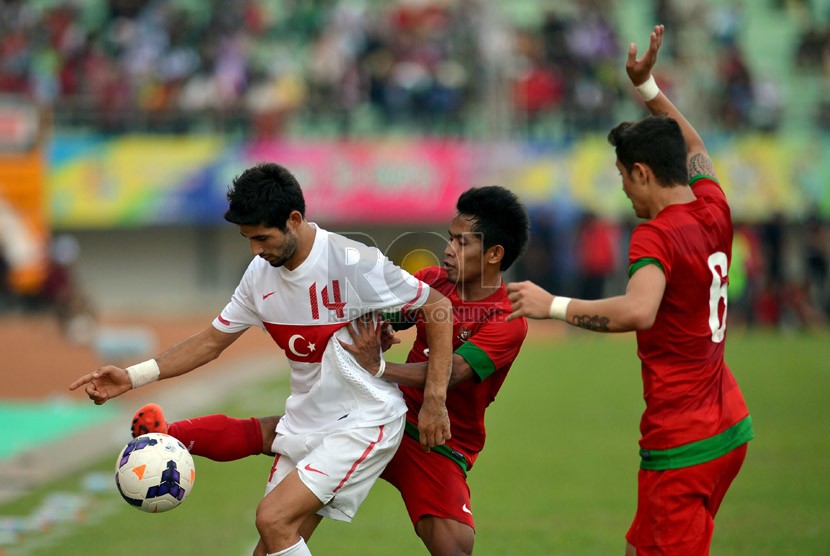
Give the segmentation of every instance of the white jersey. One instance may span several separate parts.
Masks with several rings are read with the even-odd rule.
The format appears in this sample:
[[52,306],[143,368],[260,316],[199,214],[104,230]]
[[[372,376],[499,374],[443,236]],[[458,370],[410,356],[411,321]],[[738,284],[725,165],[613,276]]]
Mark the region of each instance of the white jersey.
[[378,250],[315,226],[316,232],[313,246],[306,260],[293,270],[272,266],[262,258],[255,257],[248,267],[230,301],[212,325],[222,332],[235,333],[252,326],[264,327],[289,359],[291,394],[286,402],[285,415],[279,422],[277,433],[292,435],[383,424],[404,414],[407,409],[397,385],[374,377],[359,366],[352,356],[336,341],[353,342],[344,326],[359,316],[384,310],[398,310],[422,306],[429,294],[429,287],[390,261]]

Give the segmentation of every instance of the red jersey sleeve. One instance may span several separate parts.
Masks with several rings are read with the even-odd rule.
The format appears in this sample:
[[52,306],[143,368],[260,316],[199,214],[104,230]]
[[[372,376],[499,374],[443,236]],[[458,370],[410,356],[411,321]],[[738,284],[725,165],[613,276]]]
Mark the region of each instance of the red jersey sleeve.
[[700,199],[704,199],[707,203],[716,205],[728,211],[729,210],[727,200],[725,194],[718,181],[712,177],[704,175],[699,175],[694,177],[690,181],[690,185],[695,196]]
[[527,321],[523,318],[514,320],[509,322],[505,321],[505,314],[500,314],[492,320],[485,323],[464,343],[455,352],[463,357],[472,368],[475,374],[476,381],[481,382],[499,369],[509,368],[517,356],[527,333]]
[[633,275],[636,270],[645,264],[656,262],[662,267],[666,280],[670,279],[672,268],[672,255],[670,245],[660,230],[648,222],[636,227],[632,234],[629,247],[629,276]]

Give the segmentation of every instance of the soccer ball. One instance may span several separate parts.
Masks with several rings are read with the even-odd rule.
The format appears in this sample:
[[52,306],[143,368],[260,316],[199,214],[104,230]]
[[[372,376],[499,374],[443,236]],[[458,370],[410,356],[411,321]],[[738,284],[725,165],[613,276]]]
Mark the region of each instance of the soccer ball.
[[148,433],[132,439],[119,454],[115,468],[115,481],[119,492],[126,502],[132,506],[146,512],[155,513],[168,511],[179,506],[192,489],[195,479],[195,469],[192,456],[181,442],[172,436],[160,433]]

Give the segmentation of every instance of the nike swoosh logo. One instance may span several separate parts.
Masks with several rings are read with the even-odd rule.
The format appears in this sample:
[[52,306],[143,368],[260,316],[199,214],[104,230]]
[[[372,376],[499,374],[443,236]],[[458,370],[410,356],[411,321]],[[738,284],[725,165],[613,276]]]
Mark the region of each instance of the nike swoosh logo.
[[263,294],[262,299],[264,300],[271,296],[275,294],[276,292],[273,291],[266,294]]
[[310,466],[312,465],[308,464],[303,468],[306,470],[310,472],[312,472],[328,476],[328,474],[322,471],[312,467]]
[[472,515],[472,513],[469,508],[468,508],[466,503],[464,503],[462,507],[462,511],[471,515]]

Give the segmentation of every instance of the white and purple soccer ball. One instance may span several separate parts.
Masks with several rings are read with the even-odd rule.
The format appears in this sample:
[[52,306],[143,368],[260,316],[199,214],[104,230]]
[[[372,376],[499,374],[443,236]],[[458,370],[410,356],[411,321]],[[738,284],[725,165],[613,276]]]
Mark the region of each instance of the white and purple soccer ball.
[[115,482],[120,494],[128,504],[143,511],[153,513],[164,512],[179,506],[191,491],[195,480],[195,468],[191,454],[177,438],[161,433],[148,433],[132,439],[120,453],[116,462]]

